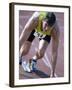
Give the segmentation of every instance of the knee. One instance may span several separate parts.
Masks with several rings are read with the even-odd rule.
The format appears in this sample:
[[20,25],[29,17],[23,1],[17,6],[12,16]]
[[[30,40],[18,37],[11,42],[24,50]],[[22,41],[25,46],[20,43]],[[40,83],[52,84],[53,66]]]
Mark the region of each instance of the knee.
[[23,54],[24,55],[28,54],[29,50],[25,48],[24,47]]
[[38,58],[39,59],[40,59],[44,56],[44,52],[41,50],[39,50],[36,54]]
[[21,48],[20,52],[21,56],[23,56],[27,54],[28,53],[28,49],[24,48]]
[[31,43],[27,41],[25,42],[24,43],[21,48],[20,51],[20,55],[23,56],[27,54],[28,54],[28,53],[30,49]]

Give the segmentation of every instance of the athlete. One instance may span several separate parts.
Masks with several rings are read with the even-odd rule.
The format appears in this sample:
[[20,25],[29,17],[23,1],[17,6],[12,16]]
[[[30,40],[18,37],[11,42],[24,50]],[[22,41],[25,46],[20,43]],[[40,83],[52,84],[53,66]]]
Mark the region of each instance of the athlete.
[[[60,35],[58,24],[57,26],[57,22],[55,14],[52,12],[34,12],[34,13],[28,21],[25,26],[21,34],[19,44],[20,42],[19,50],[20,48],[20,53],[19,64],[22,65],[23,69],[28,72],[34,72],[36,69],[37,60],[41,59],[44,55],[49,44],[52,38],[52,48],[51,63],[52,66],[51,71],[51,75],[49,76],[54,77],[55,77],[55,71],[57,59],[58,50],[59,38],[59,33]],[[37,37],[39,38],[39,47],[36,53],[36,55],[35,55],[31,58],[27,64],[24,62],[23,63],[22,57],[28,54],[29,51],[32,43],[36,36]]]

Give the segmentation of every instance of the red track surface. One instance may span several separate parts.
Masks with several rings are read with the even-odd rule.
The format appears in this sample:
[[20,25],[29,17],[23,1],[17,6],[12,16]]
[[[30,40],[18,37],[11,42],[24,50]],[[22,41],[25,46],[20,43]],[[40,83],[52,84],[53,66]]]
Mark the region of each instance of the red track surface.
[[[56,73],[58,77],[63,77],[64,75],[64,14],[62,13],[55,13],[57,18],[58,23],[60,30],[60,37],[58,51],[58,55],[56,69]],[[49,64],[48,62],[47,65],[45,65],[47,64],[43,62],[46,61],[45,58],[42,59],[37,62],[38,71],[34,73],[28,73],[24,72],[23,68],[20,66],[19,67],[19,78],[21,79],[36,78],[42,78],[49,77],[50,73],[50,72]],[[23,29],[23,28],[28,20],[32,14],[34,12],[31,12],[27,11],[29,12],[24,11],[20,11],[19,18],[19,28],[20,32],[18,33],[22,34],[21,33]],[[38,42],[39,44],[37,37],[33,42],[30,50],[28,54],[27,56],[26,54],[26,59],[28,60],[29,59],[35,55],[36,49],[38,49]],[[46,52],[46,56],[43,57],[46,57],[47,55],[47,59],[50,63],[51,55],[51,42],[48,47]]]

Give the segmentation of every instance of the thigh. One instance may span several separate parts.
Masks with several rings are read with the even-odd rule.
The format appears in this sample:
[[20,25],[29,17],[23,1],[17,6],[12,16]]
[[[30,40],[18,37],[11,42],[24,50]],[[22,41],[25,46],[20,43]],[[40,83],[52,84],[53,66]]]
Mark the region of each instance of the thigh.
[[43,52],[43,54],[46,50],[48,46],[48,42],[42,39],[41,41],[40,39],[39,46],[39,50]]

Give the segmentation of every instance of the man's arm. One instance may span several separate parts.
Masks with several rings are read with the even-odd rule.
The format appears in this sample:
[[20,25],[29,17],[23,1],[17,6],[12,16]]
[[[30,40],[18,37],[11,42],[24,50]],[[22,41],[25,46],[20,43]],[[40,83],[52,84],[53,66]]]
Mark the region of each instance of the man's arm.
[[56,25],[52,32],[52,59],[51,57],[52,61],[51,59],[52,63],[52,68],[51,73],[51,77],[54,77],[55,75],[55,71],[57,59],[58,51],[59,38],[59,34],[60,34],[58,26]]
[[38,19],[37,15],[35,18],[35,12],[32,17],[29,19],[24,28],[20,36],[20,41],[19,39],[20,47],[18,48],[21,48],[22,44],[27,40],[29,36],[33,29],[34,30],[36,28],[38,20]]

